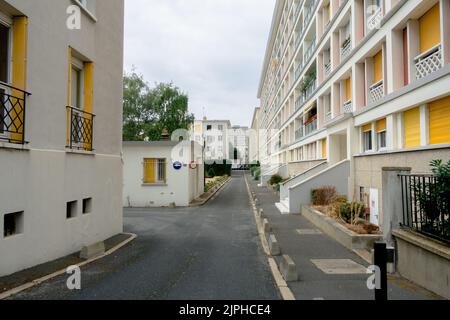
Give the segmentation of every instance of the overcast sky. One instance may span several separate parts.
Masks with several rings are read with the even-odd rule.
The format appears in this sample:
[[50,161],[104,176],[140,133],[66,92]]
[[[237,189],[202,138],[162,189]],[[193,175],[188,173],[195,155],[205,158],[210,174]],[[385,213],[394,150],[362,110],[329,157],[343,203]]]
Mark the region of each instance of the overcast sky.
[[203,118],[203,108],[208,119],[230,119],[233,125],[250,125],[254,107],[258,106],[257,91],[275,0],[126,0],[125,35],[125,70],[130,71],[133,65],[153,87],[154,82],[172,82],[190,95],[190,109],[198,119]]

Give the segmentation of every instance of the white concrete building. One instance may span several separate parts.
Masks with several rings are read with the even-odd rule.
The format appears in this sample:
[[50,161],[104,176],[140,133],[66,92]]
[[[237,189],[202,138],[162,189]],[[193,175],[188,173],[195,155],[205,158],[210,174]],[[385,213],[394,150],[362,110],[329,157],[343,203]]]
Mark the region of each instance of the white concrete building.
[[158,142],[123,142],[124,179],[123,202],[125,207],[147,207],[188,206],[195,199],[204,193],[204,167],[202,157],[202,147],[193,142],[156,141]]
[[[0,0],[0,182],[0,277],[79,251],[82,247],[108,238],[122,232],[122,166],[121,159],[124,2],[120,0],[85,0],[81,2],[69,0]],[[81,4],[81,30],[66,29],[67,7]]]
[[[387,167],[399,167],[410,173],[430,173],[430,160],[437,159],[448,161],[450,154],[450,0],[277,0],[263,67],[258,94],[261,101],[261,109],[258,128],[269,132],[260,142],[259,153],[263,169],[262,180],[275,173],[280,173],[290,180],[281,186],[280,211],[298,213],[302,204],[309,204],[311,189],[325,184],[337,186],[339,193],[347,195],[350,200],[363,201],[370,210],[371,220],[383,227],[392,225],[392,215],[402,209],[402,203],[395,206],[396,212],[388,211],[386,183]],[[423,264],[411,255],[403,261],[405,265]],[[449,274],[448,258],[444,264],[448,268],[438,274]],[[420,229],[421,221],[415,221],[415,228]],[[411,240],[407,240],[409,247],[415,248]],[[446,283],[442,277],[434,283]],[[412,222],[402,220],[404,226]]]
[[218,160],[226,160],[229,154],[228,131],[231,127],[230,121],[226,120],[209,120],[205,118],[202,120],[196,120],[192,127],[192,139],[196,142],[204,147],[205,161]]
[[258,108],[255,108],[252,120],[251,129],[249,135],[249,159],[250,163],[256,163],[261,160],[260,159],[260,140],[261,132],[259,124],[261,114],[261,110],[258,106]]
[[243,165],[249,165],[249,143],[250,131],[248,127],[234,126],[228,130],[228,139],[230,152],[228,158],[232,164],[232,168],[238,168]]

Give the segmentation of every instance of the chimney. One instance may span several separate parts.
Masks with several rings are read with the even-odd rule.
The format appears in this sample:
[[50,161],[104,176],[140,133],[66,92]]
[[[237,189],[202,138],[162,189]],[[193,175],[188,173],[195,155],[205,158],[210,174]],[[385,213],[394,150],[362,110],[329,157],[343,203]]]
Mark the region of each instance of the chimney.
[[167,130],[168,129],[163,129],[161,135],[160,140],[163,141],[168,141],[170,140],[170,136]]

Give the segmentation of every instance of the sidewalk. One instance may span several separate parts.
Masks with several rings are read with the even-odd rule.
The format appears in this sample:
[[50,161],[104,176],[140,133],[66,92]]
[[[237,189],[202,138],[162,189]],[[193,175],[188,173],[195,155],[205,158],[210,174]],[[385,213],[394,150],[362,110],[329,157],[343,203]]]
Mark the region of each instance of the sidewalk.
[[[355,253],[349,250],[334,240],[323,234],[305,218],[300,215],[282,215],[274,205],[280,198],[270,189],[266,187],[262,188],[258,187],[257,182],[248,173],[247,178],[251,189],[256,194],[258,208],[262,208],[272,227],[272,232],[276,237],[281,248],[281,252],[290,256],[296,265],[299,276],[299,282],[289,282],[289,286],[297,300],[374,300],[374,292],[369,290],[366,285],[368,275],[363,273],[369,264]],[[441,298],[417,286],[406,280],[396,276],[389,276],[388,297],[392,300],[414,300],[439,299]],[[275,257],[278,261],[281,257]]]

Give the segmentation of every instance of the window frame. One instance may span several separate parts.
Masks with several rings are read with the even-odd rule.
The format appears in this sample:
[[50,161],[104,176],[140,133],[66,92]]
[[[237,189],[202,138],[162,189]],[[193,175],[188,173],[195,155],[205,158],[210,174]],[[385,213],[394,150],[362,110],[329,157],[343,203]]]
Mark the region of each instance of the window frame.
[[[167,158],[144,158],[142,163],[143,169],[143,178],[142,180],[144,185],[158,185],[167,184]],[[154,165],[154,181],[150,182],[146,180],[146,175],[147,171],[146,166],[149,161],[153,161]],[[162,175],[162,179],[160,179],[161,177]]]
[[[373,130],[371,129],[372,130],[364,131],[362,133],[362,142],[363,152],[365,153],[369,152],[373,152],[373,148],[374,146],[372,134]],[[367,144],[366,145],[367,139],[368,136],[369,138],[369,144],[370,148],[368,149],[366,148]]]
[[[382,151],[387,149],[387,130],[382,130],[384,131],[377,132],[377,146],[379,151]],[[381,138],[384,134],[384,146],[381,145]]]
[[[12,66],[13,44],[13,21],[11,17],[7,15],[0,11],[0,24],[8,29],[7,49],[6,66],[7,70],[6,71],[6,79],[5,84],[11,84],[12,80]],[[4,128],[0,128],[0,137],[7,139],[10,137],[10,133],[5,132]],[[0,90],[5,94],[11,94],[11,88],[4,86],[0,85]],[[0,109],[0,112],[3,112],[3,109]]]

